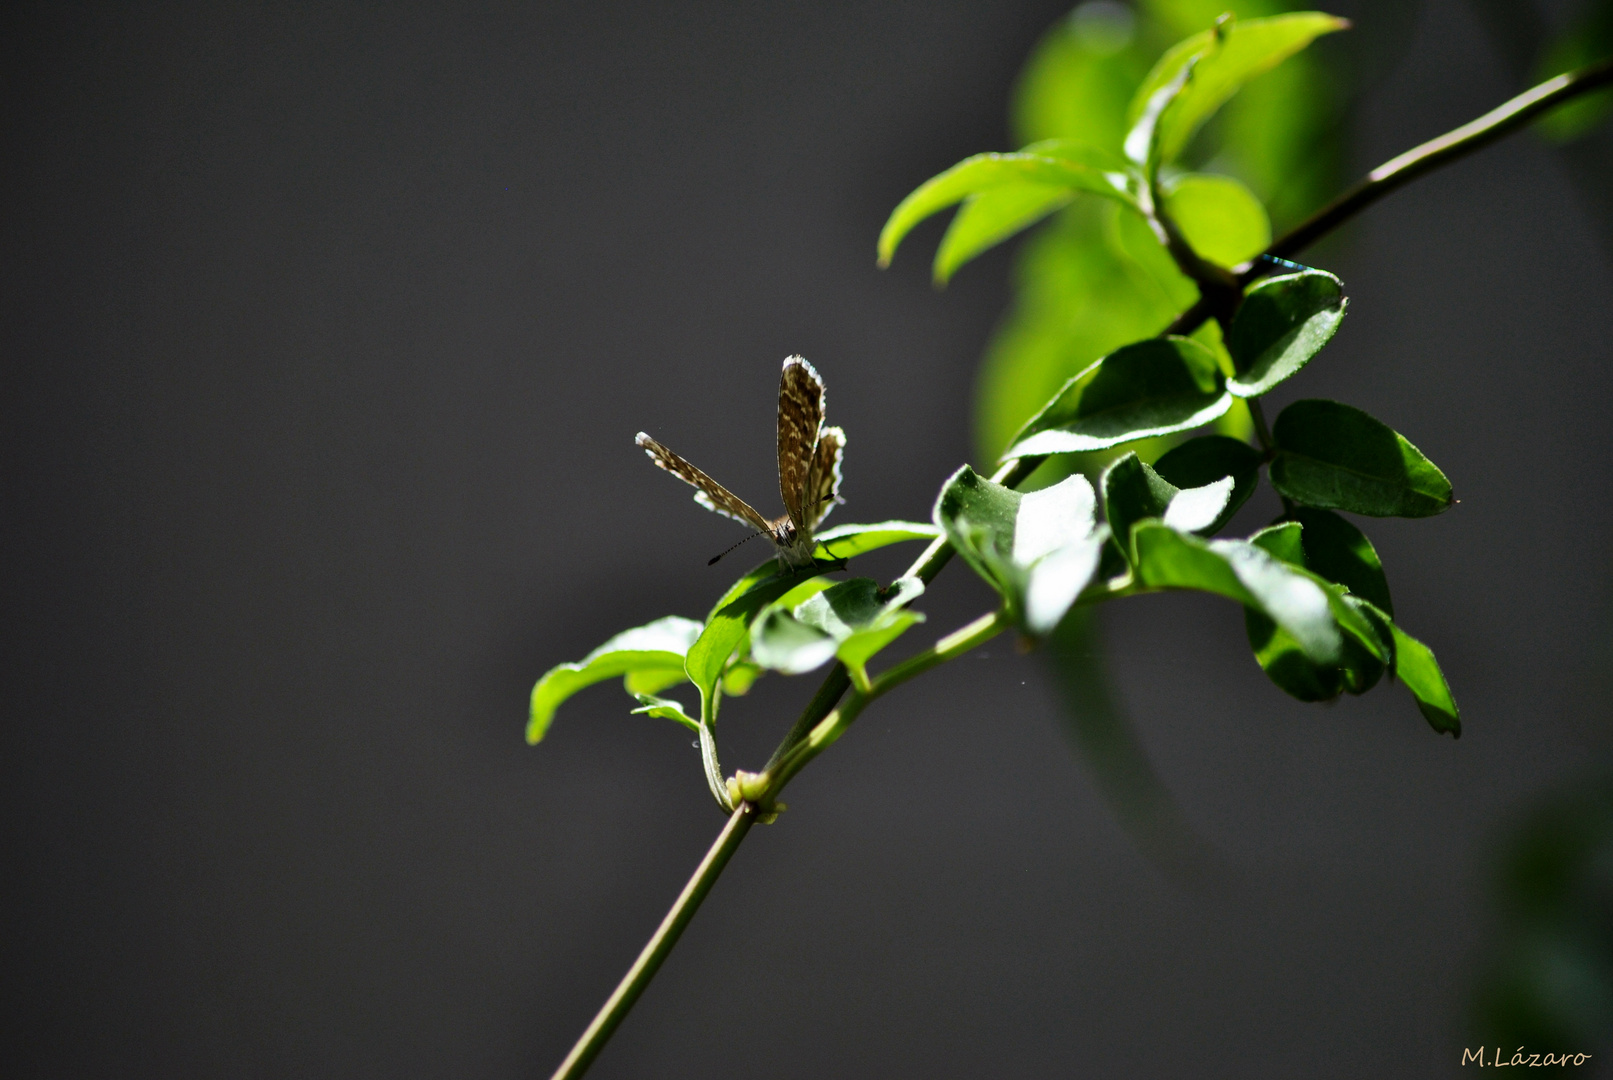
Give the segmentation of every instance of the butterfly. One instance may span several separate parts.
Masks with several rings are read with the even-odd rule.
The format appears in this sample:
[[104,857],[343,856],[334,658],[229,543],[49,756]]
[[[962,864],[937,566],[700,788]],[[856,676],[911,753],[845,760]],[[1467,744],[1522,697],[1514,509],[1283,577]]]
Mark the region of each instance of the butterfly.
[[787,568],[813,565],[816,542],[812,532],[840,498],[841,464],[846,437],[842,428],[824,426],[826,394],[823,381],[811,364],[798,355],[785,359],[781,375],[778,410],[778,464],[780,491],[787,513],[771,521],[692,464],[641,431],[635,441],[658,466],[698,489],[694,499],[706,508],[750,526],[773,541],[777,557]]

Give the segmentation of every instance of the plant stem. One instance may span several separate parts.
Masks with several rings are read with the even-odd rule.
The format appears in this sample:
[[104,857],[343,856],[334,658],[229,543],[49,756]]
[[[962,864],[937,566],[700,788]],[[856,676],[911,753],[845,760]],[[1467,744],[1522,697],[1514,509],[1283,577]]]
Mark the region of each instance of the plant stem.
[[736,810],[632,966],[553,1076],[555,1080],[572,1080],[583,1075],[655,974],[757,817],[754,807],[743,803]]
[[[1549,80],[1469,123],[1385,163],[1322,210],[1272,244],[1265,254],[1283,258],[1295,254],[1404,183],[1500,138],[1546,110],[1613,81],[1612,58]],[[758,816],[753,803],[741,802],[645,948],[554,1075],[554,1080],[574,1080],[582,1076],[649,982]],[[875,681],[869,695],[854,694],[838,711],[834,708],[851,684],[843,666],[837,664],[774,753],[764,771],[771,798],[814,756],[840,736],[870,699],[949,658],[938,655],[944,646],[953,656],[1001,632],[1000,613],[992,613],[941,640],[932,649],[891,668]],[[930,583],[954,553],[944,536],[932,542],[907,573]],[[1185,336],[1216,314],[1216,302],[1206,292],[1161,333]],[[1020,485],[1047,459],[1031,456],[1006,462],[992,479],[1012,488]],[[1239,273],[1239,285],[1245,285],[1268,271],[1258,260]],[[807,742],[811,744],[785,773],[785,759]]]
[[1493,142],[1559,104],[1613,82],[1613,57],[1545,81],[1480,117],[1400,155],[1369,172],[1367,176],[1313,216],[1274,242],[1266,253],[1281,258],[1295,254],[1381,198],[1411,180]]

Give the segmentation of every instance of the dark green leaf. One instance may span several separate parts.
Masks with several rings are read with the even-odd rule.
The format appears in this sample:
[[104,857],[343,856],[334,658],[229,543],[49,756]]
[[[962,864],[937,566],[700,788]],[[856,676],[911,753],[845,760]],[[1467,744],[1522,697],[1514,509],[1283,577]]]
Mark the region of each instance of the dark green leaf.
[[1306,400],[1292,403],[1279,416],[1272,430],[1278,451],[1269,471],[1272,482],[1279,492],[1302,505],[1345,510],[1371,516],[1423,517],[1443,512],[1453,503],[1451,485],[1443,473],[1405,438],[1359,409],[1327,400]]
[[1178,227],[1193,250],[1203,258],[1224,267],[1233,267],[1252,259],[1268,247],[1271,240],[1271,227],[1265,209],[1256,196],[1242,182],[1227,176],[1194,173],[1179,176],[1164,184],[1165,212]]
[[[558,706],[572,694],[596,682],[637,672],[656,672],[668,675],[683,671],[686,653],[701,632],[701,624],[686,618],[670,616],[620,633],[593,651],[580,662],[561,664],[547,672],[535,685],[531,695],[527,740],[534,744],[543,738]],[[674,683],[664,681],[663,687]]]
[[973,195],[1003,187],[1027,184],[1095,194],[1128,202],[1133,201],[1129,191],[1130,179],[1123,166],[1099,150],[1062,143],[1052,145],[1043,143],[1017,153],[986,153],[972,156],[922,184],[897,205],[883,228],[878,242],[879,264],[888,265],[899,243],[913,227],[926,218]]
[[1110,465],[1101,478],[1105,517],[1116,542],[1123,552],[1129,552],[1132,527],[1141,520],[1162,518],[1178,489],[1160,476],[1133,453],[1127,453]]
[[1301,12],[1265,18],[1242,20],[1222,29],[1222,40],[1216,48],[1216,31],[1205,31],[1179,43],[1164,54],[1134,94],[1128,116],[1135,122],[1141,118],[1158,91],[1178,77],[1186,64],[1197,61],[1192,80],[1160,123],[1157,137],[1159,161],[1170,162],[1179,155],[1199,126],[1250,80],[1280,63],[1320,36],[1350,27],[1349,21],[1319,12]]
[[1078,473],[1049,488],[1024,495],[979,476],[966,465],[949,480],[936,504],[936,518],[965,560],[1002,595],[1009,612],[1026,633],[1040,637],[1055,626],[1095,576],[1108,531],[1096,526],[1096,497],[1090,483]]
[[1310,660],[1292,637],[1282,630],[1267,616],[1254,608],[1245,608],[1246,631],[1251,648],[1258,663],[1272,682],[1292,697],[1305,702],[1329,701],[1338,697],[1344,689],[1343,669],[1338,665],[1319,664]]
[[1234,482],[1231,477],[1223,477],[1204,486],[1183,490],[1170,483],[1131,452],[1112,463],[1102,478],[1106,518],[1121,551],[1130,552],[1129,540],[1133,526],[1143,519],[1162,519],[1166,525],[1183,532],[1206,532],[1217,524],[1232,493]]
[[1387,581],[1380,559],[1367,537],[1350,522],[1331,511],[1307,507],[1296,507],[1289,516],[1303,526],[1304,564],[1325,579],[1345,586],[1355,595],[1375,605],[1392,618],[1393,608]]
[[1162,523],[1144,522],[1135,527],[1133,537],[1139,583],[1151,588],[1182,588],[1215,593],[1261,611],[1292,636],[1310,659],[1323,664],[1336,663],[1340,655],[1341,639],[1327,591],[1300,571],[1291,568],[1260,546],[1246,541],[1207,541],[1177,532]]
[[1205,424],[1224,414],[1233,402],[1213,354],[1200,343],[1181,337],[1163,337],[1135,343],[1110,354],[1071,379],[1042,411],[1028,422],[1004,457],[1012,457],[1103,449],[1150,436],[1186,431]]
[[1459,710],[1433,652],[1424,644],[1395,626],[1393,630],[1395,649],[1395,674],[1414,696],[1423,715],[1436,731],[1460,737]]
[[1203,487],[1229,475],[1233,480],[1232,492],[1220,515],[1209,527],[1198,531],[1210,535],[1223,527],[1248,499],[1258,484],[1258,470],[1261,463],[1260,453],[1243,441],[1222,435],[1206,435],[1189,440],[1172,449],[1158,459],[1152,466],[1158,475],[1180,489]]
[[1249,290],[1233,322],[1227,344],[1237,373],[1227,384],[1234,394],[1245,397],[1263,395],[1291,376],[1328,343],[1344,316],[1347,302],[1339,279],[1323,271],[1310,270],[1261,280]]

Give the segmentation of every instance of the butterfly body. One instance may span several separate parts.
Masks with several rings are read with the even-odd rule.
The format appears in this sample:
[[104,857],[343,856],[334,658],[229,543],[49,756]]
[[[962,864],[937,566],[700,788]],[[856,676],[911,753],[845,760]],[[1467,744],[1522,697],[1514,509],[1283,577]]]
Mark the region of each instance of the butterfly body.
[[840,428],[824,426],[825,396],[823,380],[804,358],[793,356],[784,361],[780,386],[778,420],[778,450],[780,491],[787,513],[771,520],[720,485],[708,475],[642,431],[635,441],[657,465],[698,489],[695,498],[702,506],[749,526],[772,541],[779,561],[790,568],[812,565],[817,544],[813,531],[839,498],[845,432]]

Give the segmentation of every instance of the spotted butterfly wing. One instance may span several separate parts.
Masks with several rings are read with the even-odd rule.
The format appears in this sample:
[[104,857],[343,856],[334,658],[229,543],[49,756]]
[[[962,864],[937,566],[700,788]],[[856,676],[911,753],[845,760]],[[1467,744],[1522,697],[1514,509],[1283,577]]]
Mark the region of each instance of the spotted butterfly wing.
[[799,356],[792,356],[784,362],[781,374],[778,408],[778,467],[781,498],[798,537],[810,533],[811,525],[808,487],[812,478],[814,462],[825,410],[825,389],[821,378],[809,362]]
[[722,515],[749,525],[769,535],[773,533],[773,523],[695,466],[645,433],[639,432],[635,441],[657,465],[698,489],[694,499],[702,505]]
[[840,499],[841,464],[846,438],[844,430],[838,427],[823,427],[814,454],[806,490],[805,509],[810,531],[816,527]]

